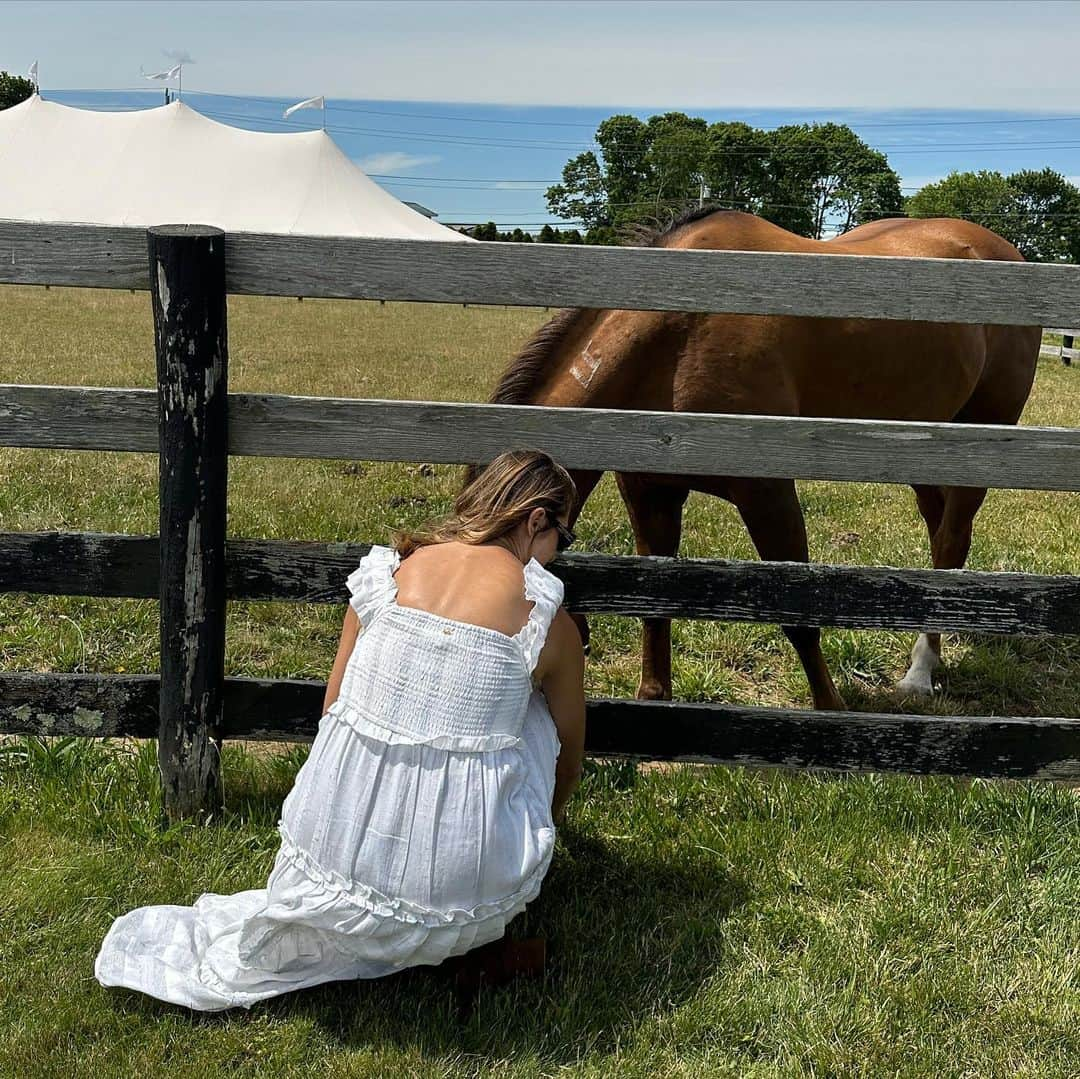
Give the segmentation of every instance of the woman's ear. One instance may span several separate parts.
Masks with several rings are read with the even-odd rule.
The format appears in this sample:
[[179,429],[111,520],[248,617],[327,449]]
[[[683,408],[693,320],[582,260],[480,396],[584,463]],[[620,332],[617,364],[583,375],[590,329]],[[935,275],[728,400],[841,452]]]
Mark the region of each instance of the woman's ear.
[[547,526],[547,511],[542,507],[535,507],[530,513],[528,520],[528,524],[530,539],[533,538]]

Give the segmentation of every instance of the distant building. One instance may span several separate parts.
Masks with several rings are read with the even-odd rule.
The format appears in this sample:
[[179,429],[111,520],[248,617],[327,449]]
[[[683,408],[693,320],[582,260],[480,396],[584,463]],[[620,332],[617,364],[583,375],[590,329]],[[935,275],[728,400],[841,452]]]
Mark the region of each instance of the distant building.
[[470,234],[479,224],[475,222],[467,223],[463,223],[441,222],[445,227],[458,232],[466,234]]
[[436,212],[416,202],[406,201],[404,204],[429,219],[434,219],[438,216]]

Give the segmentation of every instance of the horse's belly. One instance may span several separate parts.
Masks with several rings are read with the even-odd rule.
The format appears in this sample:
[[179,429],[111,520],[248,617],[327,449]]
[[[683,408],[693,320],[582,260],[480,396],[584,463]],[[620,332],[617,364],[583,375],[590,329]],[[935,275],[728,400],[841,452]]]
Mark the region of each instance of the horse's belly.
[[791,368],[801,415],[883,419],[946,421],[953,418],[971,396],[983,372],[986,359],[985,335],[981,327],[943,324],[845,320],[819,320],[843,324],[792,341]]
[[686,349],[676,381],[676,408],[680,410],[881,419],[947,421],[956,415],[977,386],[986,362],[986,339],[982,326],[867,320],[719,317]]

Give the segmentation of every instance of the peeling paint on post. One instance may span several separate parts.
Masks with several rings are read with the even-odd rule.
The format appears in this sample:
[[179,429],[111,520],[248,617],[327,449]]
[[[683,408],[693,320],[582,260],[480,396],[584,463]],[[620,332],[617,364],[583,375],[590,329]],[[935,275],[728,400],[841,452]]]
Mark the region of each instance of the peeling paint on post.
[[200,225],[162,225],[147,231],[158,379],[160,478],[160,614],[161,668],[158,749],[165,812],[170,820],[215,814],[221,804],[218,736],[221,726],[224,689],[226,493],[227,474],[227,338],[224,243],[222,230]]

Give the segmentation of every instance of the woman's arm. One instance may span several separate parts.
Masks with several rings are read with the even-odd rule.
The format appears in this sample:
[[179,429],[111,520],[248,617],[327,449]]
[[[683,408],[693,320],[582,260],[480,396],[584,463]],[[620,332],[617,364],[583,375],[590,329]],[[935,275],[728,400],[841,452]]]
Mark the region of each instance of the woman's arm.
[[354,609],[350,605],[346,610],[338,650],[328,682],[323,705],[323,715],[336,700],[337,700],[345,668],[354,646],[360,629],[360,624]]
[[552,622],[544,651],[551,644],[551,653],[543,658],[550,663],[550,668],[541,679],[541,685],[556,727],[561,746],[556,766],[556,778],[552,809],[553,820],[557,824],[563,823],[568,800],[580,782],[584,750],[585,729],[584,656],[581,637],[577,627],[566,610],[560,608]]

